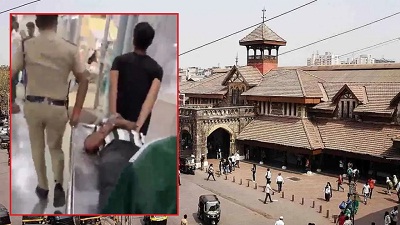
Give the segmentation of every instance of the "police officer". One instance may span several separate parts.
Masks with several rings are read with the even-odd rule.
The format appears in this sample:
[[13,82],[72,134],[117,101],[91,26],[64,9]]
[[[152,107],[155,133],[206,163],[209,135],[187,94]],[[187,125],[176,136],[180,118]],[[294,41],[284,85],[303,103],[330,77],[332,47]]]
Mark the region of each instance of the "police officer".
[[[38,184],[35,191],[40,200],[47,199],[49,191],[48,180],[46,174],[45,151],[45,132],[46,130],[47,145],[50,152],[55,183],[54,192],[54,200],[58,199],[59,205],[54,207],[59,207],[65,204],[65,193],[63,189],[64,154],[62,150],[62,141],[67,122],[70,120],[70,125],[75,126],[78,122],[79,117],[86,95],[88,87],[87,73],[84,65],[80,59],[78,47],[57,36],[56,33],[58,15],[37,15],[35,23],[39,30],[39,35],[23,42],[12,58],[12,72],[13,76],[26,67],[28,81],[26,92],[26,99],[24,107],[24,113],[28,126],[33,161],[38,180]],[[74,74],[79,83],[75,104],[72,113],[69,118],[67,113],[68,79],[70,72]]]

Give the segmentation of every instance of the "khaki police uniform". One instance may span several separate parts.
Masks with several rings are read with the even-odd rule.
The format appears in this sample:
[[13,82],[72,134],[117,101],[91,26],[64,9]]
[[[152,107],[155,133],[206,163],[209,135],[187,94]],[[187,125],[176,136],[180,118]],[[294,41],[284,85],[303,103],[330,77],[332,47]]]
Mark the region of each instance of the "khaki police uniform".
[[23,70],[24,60],[27,77],[29,81],[26,88],[26,99],[24,107],[24,112],[28,127],[33,161],[38,178],[38,187],[48,190],[48,182],[46,174],[45,153],[45,136],[47,139],[47,145],[50,152],[55,183],[63,183],[64,158],[64,154],[62,150],[62,141],[67,122],[69,120],[66,109],[68,90],[68,79],[70,72],[81,73],[85,72],[85,67],[80,58],[78,47],[57,36],[55,32],[51,31],[42,31],[39,36],[29,39],[24,42],[24,54],[21,45],[17,50],[12,59],[12,73]]

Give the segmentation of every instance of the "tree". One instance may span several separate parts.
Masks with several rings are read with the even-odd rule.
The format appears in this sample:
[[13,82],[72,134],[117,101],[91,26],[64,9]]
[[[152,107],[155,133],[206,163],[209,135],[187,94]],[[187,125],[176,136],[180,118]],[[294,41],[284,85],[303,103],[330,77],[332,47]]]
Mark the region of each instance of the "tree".
[[4,65],[0,65],[0,109],[2,114],[8,114],[9,110],[8,107],[8,103],[9,99],[8,96],[10,92],[10,70],[9,66]]

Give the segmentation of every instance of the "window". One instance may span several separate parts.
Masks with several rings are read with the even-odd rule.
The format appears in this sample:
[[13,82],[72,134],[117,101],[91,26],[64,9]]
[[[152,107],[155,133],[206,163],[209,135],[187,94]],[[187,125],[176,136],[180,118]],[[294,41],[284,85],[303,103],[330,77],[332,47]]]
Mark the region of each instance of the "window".
[[353,99],[344,99],[339,102],[339,117],[342,118],[355,118],[355,116],[353,113],[354,110],[356,106],[357,105],[355,100]]
[[239,89],[232,89],[232,105],[238,105],[240,104],[239,100],[240,102],[240,93]]

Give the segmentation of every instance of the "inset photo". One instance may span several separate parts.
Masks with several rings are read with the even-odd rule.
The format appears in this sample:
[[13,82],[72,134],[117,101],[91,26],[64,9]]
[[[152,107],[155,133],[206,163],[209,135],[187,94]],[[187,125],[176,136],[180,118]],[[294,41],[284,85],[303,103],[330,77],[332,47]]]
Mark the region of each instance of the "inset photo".
[[178,181],[177,148],[178,68],[178,13],[152,14],[33,14],[10,14],[11,56],[10,124],[11,142],[10,160],[11,172],[11,201],[10,212],[11,216],[62,214],[66,215],[123,214],[177,215]]

